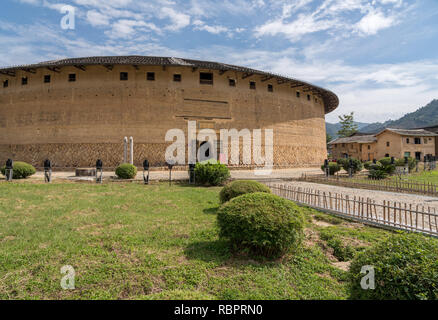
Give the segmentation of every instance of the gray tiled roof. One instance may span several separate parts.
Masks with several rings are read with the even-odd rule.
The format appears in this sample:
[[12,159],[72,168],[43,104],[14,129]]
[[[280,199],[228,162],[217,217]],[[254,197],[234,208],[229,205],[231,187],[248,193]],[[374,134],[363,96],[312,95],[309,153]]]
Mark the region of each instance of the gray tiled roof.
[[357,135],[353,136],[341,138],[336,139],[328,143],[329,144],[350,143],[369,143],[376,142],[377,140],[377,138],[373,135]]
[[379,133],[378,134],[382,133],[386,130],[405,136],[438,136],[438,134],[422,129],[403,129],[389,128],[385,128],[387,129],[383,130]]
[[294,86],[300,85],[313,92],[321,95],[325,105],[325,113],[333,111],[338,107],[339,101],[337,95],[330,91],[306,82],[300,80],[271,73],[261,71],[249,68],[214,62],[168,57],[136,56],[101,56],[99,57],[69,58],[60,60],[46,61],[41,63],[0,68],[0,73],[6,74],[10,74],[20,69],[27,69],[49,67],[76,66],[97,65],[152,65],[175,66],[186,66],[195,68],[208,69],[227,71],[236,71],[250,74],[254,74],[269,77],[273,77],[277,79],[278,83],[289,83]]

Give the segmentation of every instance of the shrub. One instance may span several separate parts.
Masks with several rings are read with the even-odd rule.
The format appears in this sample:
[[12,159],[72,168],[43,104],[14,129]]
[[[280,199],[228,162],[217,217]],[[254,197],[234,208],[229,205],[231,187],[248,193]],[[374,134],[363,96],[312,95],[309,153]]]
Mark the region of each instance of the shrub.
[[[336,162],[329,162],[329,175],[333,175],[341,170],[341,166]],[[324,165],[321,166],[322,171],[326,172],[325,171]]]
[[195,179],[197,183],[207,185],[211,185],[215,186],[223,184],[230,176],[229,170],[226,165],[219,163],[210,163],[197,163],[195,166]]
[[[438,241],[418,234],[398,234],[378,243],[355,256],[350,267],[348,276],[350,295],[351,299],[367,299],[376,300],[391,299],[396,300],[403,299],[438,299]],[[362,289],[360,284],[361,280],[364,275],[361,271],[362,267],[367,265],[373,266],[375,273],[375,290],[366,290]]]
[[[415,158],[409,157],[408,158],[408,166],[410,171],[414,169],[415,169],[416,165],[417,162]],[[405,166],[405,159],[403,158],[395,160],[395,165],[397,166]]]
[[[13,163],[13,179],[24,179],[36,173],[36,168],[31,165],[27,163],[18,161],[17,161]],[[4,165],[0,170],[3,175],[5,175],[6,168]]]
[[378,161],[382,166],[382,170],[386,172],[389,175],[393,174],[395,171],[395,164],[391,164],[391,158],[389,157],[384,157]]
[[221,238],[229,239],[234,248],[239,249],[249,249],[250,253],[262,255],[268,257],[276,257],[286,252],[292,247],[297,247],[301,240],[303,235],[303,228],[304,220],[301,208],[294,203],[272,194],[258,192],[239,196],[222,205],[218,212],[217,216],[220,233]]
[[348,172],[349,171],[349,167],[350,159],[351,159],[352,163],[352,173],[354,174],[361,171],[363,168],[362,162],[360,160],[353,158],[343,158],[344,159],[339,159],[337,163],[346,171]]
[[231,199],[244,194],[251,193],[260,192],[271,193],[271,190],[265,185],[256,181],[250,180],[237,180],[239,181],[234,181],[230,183],[223,188],[220,193],[220,199],[221,203],[225,203]]
[[363,165],[366,170],[370,170],[370,169],[373,164],[373,162],[371,161],[365,161]]
[[385,171],[381,169],[371,169],[368,174],[368,178],[370,179],[379,180],[385,179],[388,175],[389,174]]
[[124,163],[117,167],[115,172],[117,176],[121,179],[134,179],[137,173],[137,168],[133,165],[128,163]]

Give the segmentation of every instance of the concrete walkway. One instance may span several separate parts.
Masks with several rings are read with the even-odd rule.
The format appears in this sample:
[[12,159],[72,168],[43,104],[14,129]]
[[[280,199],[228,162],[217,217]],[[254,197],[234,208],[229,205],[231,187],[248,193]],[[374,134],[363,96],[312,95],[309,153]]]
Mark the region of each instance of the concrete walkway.
[[[273,170],[271,174],[267,175],[256,175],[254,170],[230,170],[232,180],[233,179],[248,179],[261,180],[288,179],[300,177],[303,173],[310,174],[321,173],[320,168],[294,168],[290,169],[279,169]],[[169,179],[169,170],[164,171],[150,171],[150,180],[154,181],[167,180]],[[74,180],[75,172],[52,172],[52,180],[61,179],[70,179]],[[172,180],[188,180],[188,171],[172,171]],[[44,172],[39,171],[30,178],[35,179],[44,180]],[[115,172],[104,172],[103,175],[104,179],[108,179],[115,176]],[[139,171],[136,177],[136,180],[143,180],[143,172]]]

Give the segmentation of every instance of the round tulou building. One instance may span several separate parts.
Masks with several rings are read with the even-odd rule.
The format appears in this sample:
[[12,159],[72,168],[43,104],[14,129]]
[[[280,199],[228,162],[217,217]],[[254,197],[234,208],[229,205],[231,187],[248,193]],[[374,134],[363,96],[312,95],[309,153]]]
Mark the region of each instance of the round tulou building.
[[[138,56],[116,56],[66,59],[0,69],[0,160],[2,164],[9,158],[30,163],[39,168],[48,157],[56,168],[63,169],[92,166],[101,158],[106,168],[115,167],[124,161],[124,137],[134,137],[134,164],[141,166],[144,159],[148,159],[152,166],[164,165],[166,148],[173,142],[166,142],[165,137],[169,129],[180,129],[187,133],[189,121],[196,121],[196,130],[214,129],[218,136],[218,145],[222,144],[219,133],[221,129],[263,129],[273,129],[273,161],[276,168],[320,165],[326,157],[325,114],[337,108],[339,101],[336,95],[332,92],[303,81],[243,67],[219,63],[175,58]],[[202,145],[203,141],[196,141],[196,146]],[[244,166],[241,160],[239,166]]]

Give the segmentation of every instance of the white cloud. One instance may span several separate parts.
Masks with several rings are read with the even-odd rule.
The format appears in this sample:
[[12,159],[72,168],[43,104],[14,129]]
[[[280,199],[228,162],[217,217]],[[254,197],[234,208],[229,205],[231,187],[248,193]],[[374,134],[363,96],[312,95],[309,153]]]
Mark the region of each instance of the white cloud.
[[150,32],[151,31],[160,32],[159,28],[153,23],[147,23],[143,21],[133,20],[121,19],[112,24],[112,30],[104,32],[108,37],[113,38],[121,38],[130,39],[135,37],[138,31]]
[[193,23],[194,27],[194,30],[199,30],[208,32],[214,34],[218,34],[227,32],[230,30],[226,27],[217,25],[215,26],[206,25],[203,21],[199,20],[195,20]]
[[379,30],[387,28],[392,26],[397,23],[395,16],[386,16],[380,11],[370,11],[367,15],[362,18],[355,26],[356,29],[363,34],[368,35],[372,35],[376,34]]
[[[300,40],[305,35],[322,31],[331,34],[337,34],[341,36],[346,36],[352,33],[357,33],[368,36],[374,35],[380,30],[391,27],[397,24],[405,11],[402,7],[402,0],[380,0],[380,2],[363,0],[325,0],[318,6],[314,8],[310,5],[315,1],[309,0],[296,0],[292,3],[284,2],[276,17],[256,27],[255,32],[257,37],[281,35],[292,41]],[[383,5],[389,6],[387,15],[379,7]]]
[[95,10],[91,10],[87,12],[87,19],[89,23],[93,26],[105,26],[109,25],[110,19],[111,18]]
[[190,24],[190,16],[186,14],[179,12],[178,12],[173,9],[168,7],[164,7],[161,11],[161,17],[164,18],[168,18],[170,19],[172,24],[167,26],[166,29],[174,31],[177,31],[183,28],[184,28]]
[[289,40],[296,40],[300,39],[304,35],[320,31],[327,30],[334,28],[340,24],[336,19],[331,20],[325,19],[317,19],[312,15],[300,14],[297,19],[292,22],[287,23],[282,19],[272,21],[266,24],[256,28],[256,32],[258,36],[284,34]]

